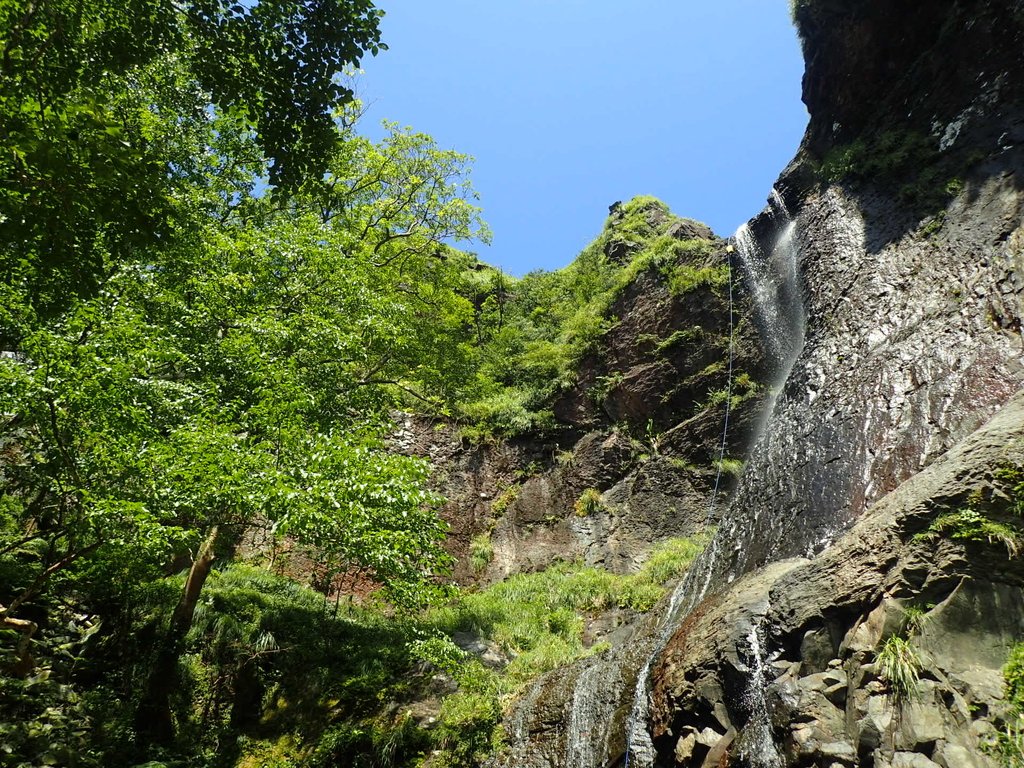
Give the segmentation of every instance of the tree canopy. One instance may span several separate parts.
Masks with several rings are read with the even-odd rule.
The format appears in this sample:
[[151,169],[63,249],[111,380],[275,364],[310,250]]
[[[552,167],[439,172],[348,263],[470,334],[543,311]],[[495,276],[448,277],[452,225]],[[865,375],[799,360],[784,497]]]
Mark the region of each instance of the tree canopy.
[[389,410],[410,399],[435,400],[454,386],[467,348],[469,303],[451,289],[459,260],[448,260],[449,243],[486,236],[467,181],[468,157],[438,148],[430,138],[393,124],[376,144],[355,131],[358,104],[341,74],[364,54],[380,51],[379,12],[366,0],[262,0],[254,2],[135,0],[122,4],[60,0],[1,0],[0,7],[0,458],[0,630],[16,638],[3,668],[31,672],[39,620],[58,593],[88,612],[131,603],[138,588],[184,568],[191,570],[141,695],[150,715],[169,706],[161,678],[178,655],[210,567],[255,526],[307,542],[335,569],[365,573],[397,607],[420,604],[449,564],[424,462],[387,451]]
[[[231,120],[252,144],[252,156],[223,151],[219,158],[230,165],[255,159],[271,188],[287,191],[320,178],[338,142],[336,111],[353,98],[341,75],[365,54],[380,51],[379,12],[368,0],[262,0],[255,2],[144,0],[110,3],[99,0],[3,0],[0,4],[0,202],[0,269],[8,276],[3,305],[30,303],[34,311],[55,313],[65,308],[71,296],[88,295],[115,265],[136,258],[146,247],[166,242],[180,227],[183,190],[198,183],[196,144],[205,140],[211,114]],[[0,340],[9,344],[17,325],[15,317],[0,318]]]

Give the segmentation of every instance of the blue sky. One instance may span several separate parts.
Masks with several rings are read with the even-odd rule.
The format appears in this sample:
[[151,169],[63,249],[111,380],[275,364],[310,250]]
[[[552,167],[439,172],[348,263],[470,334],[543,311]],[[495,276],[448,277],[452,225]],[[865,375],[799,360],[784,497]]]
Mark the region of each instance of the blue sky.
[[784,0],[377,0],[386,15],[381,30],[390,50],[364,60],[358,93],[370,105],[367,121],[394,120],[432,135],[440,145],[474,155],[473,180],[493,234],[492,246],[475,248],[483,259],[514,274],[563,267],[600,231],[610,203],[647,193],[663,199],[676,213],[705,221],[720,235],[728,235],[763,206],[775,178],[796,151],[808,117],[799,97],[803,62]]

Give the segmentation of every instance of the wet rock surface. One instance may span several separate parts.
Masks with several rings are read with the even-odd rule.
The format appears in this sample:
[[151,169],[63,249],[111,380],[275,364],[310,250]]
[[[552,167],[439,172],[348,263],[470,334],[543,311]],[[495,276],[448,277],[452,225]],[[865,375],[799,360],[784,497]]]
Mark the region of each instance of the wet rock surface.
[[[1016,397],[989,422],[927,468],[879,501],[832,547],[813,560],[787,560],[749,574],[707,600],[679,626],[654,671],[653,735],[664,765],[701,764],[677,760],[678,749],[688,750],[693,730],[712,726],[707,713],[721,711],[740,735],[727,765],[746,765],[752,747],[744,736],[753,726],[753,707],[745,692],[752,674],[751,631],[760,626],[768,648],[769,680],[762,692],[771,723],[767,736],[787,765],[906,766],[995,766],[983,749],[1003,713],[1001,668],[1012,645],[1024,635],[1024,562],[1008,556],[1005,548],[983,541],[959,541],[923,533],[938,514],[961,507],[972,494],[997,499],[1005,491],[995,473],[1000,466],[1024,464],[1024,397]],[[878,657],[887,638],[906,637],[922,662],[912,695],[900,696],[882,670]]]

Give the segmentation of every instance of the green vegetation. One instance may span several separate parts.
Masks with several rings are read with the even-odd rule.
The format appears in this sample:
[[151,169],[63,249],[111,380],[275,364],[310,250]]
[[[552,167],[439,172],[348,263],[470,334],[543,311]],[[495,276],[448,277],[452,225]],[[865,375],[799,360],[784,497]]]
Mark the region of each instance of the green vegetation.
[[[474,306],[475,343],[473,384],[459,395],[453,411],[464,420],[464,431],[470,438],[483,439],[493,435],[511,435],[533,430],[551,430],[555,424],[549,408],[555,394],[573,383],[575,365],[617,321],[611,310],[621,291],[644,272],[655,271],[675,295],[699,289],[721,290],[729,280],[729,265],[709,265],[714,243],[701,239],[677,239],[668,232],[678,221],[660,201],[642,195],[618,207],[607,220],[603,232],[566,268],[552,272],[533,272],[516,281],[480,263],[466,263],[461,290]],[[590,395],[599,402],[616,383],[613,373]]]
[[[329,724],[342,717],[346,731],[376,732],[376,742],[402,725],[389,718],[384,705],[408,691],[408,630],[369,611],[346,612],[343,616],[320,595],[260,569],[238,564],[211,572],[193,624],[182,645],[171,704],[178,730],[176,741],[157,746],[138,743],[134,710],[151,661],[151,642],[181,588],[181,576],[151,583],[129,610],[127,624],[112,630],[95,624],[83,626],[80,616],[72,609],[51,615],[65,625],[61,644],[38,644],[35,651],[42,654],[32,677],[0,677],[3,716],[0,720],[0,740],[7,751],[32,765],[131,765],[148,760],[187,765],[324,765],[341,729]],[[58,682],[76,665],[89,676],[105,668],[102,684],[81,689]],[[354,757],[371,751],[370,742],[347,745]],[[302,763],[294,758],[321,756]]]
[[491,512],[495,517],[502,515],[508,508],[512,504],[518,499],[521,489],[521,485],[512,485],[505,489],[494,501],[491,506]]
[[[671,539],[658,546],[638,573],[624,576],[576,564],[560,563],[542,572],[518,575],[480,592],[466,594],[449,606],[432,610],[424,621],[433,634],[413,645],[417,656],[446,671],[459,683],[459,691],[444,701],[435,738],[436,748],[442,750],[439,766],[469,766],[500,746],[502,735],[500,725],[504,705],[540,675],[606,649],[602,643],[586,647],[582,639],[586,620],[615,607],[649,611],[666,593],[666,584],[682,575],[707,543],[706,535],[687,539]],[[494,642],[511,661],[503,670],[490,669],[455,646],[447,637],[457,631],[468,632]]]
[[1012,649],[1003,670],[1007,710],[1004,714],[1005,725],[997,734],[994,741],[987,746],[987,750],[992,756],[997,758],[1005,768],[1020,768],[1024,763],[1024,643],[1018,643]]
[[[252,3],[133,0],[127,3],[10,0],[0,5],[4,75],[0,82],[0,577],[0,719],[5,763],[109,766],[165,756],[168,762],[229,764],[242,756],[235,735],[252,732],[247,719],[276,683],[273,673],[305,680],[312,695],[324,687],[279,664],[319,649],[316,638],[353,627],[315,622],[311,600],[252,571],[227,565],[247,529],[258,527],[309,545],[320,571],[359,578],[400,616],[445,593],[438,579],[450,566],[424,462],[390,453],[384,441],[393,407],[454,402],[474,370],[471,302],[458,290],[468,260],[449,245],[486,237],[467,179],[468,157],[438,148],[429,137],[390,124],[378,143],[356,133],[359,106],[340,76],[366,53],[379,50],[378,12],[367,0],[262,0]],[[296,713],[310,703],[296,691],[281,696]],[[371,644],[359,647],[363,665],[383,663]],[[361,673],[339,662],[333,669],[354,685]],[[376,684],[360,693],[372,701],[382,688]]]
[[585,517],[589,515],[597,513],[603,509],[603,504],[601,498],[601,492],[595,488],[587,488],[581,494],[574,504],[574,513],[579,517]]
[[[467,592],[425,614],[395,622],[386,609],[341,606],[288,579],[239,562],[212,569],[173,674],[180,681],[170,701],[177,729],[175,742],[150,747],[136,742],[135,707],[151,661],[150,641],[177,600],[183,574],[150,582],[130,607],[127,623],[113,631],[81,618],[72,607],[51,615],[64,627],[51,643],[36,646],[36,670],[31,677],[0,676],[0,742],[8,752],[45,765],[132,765],[145,760],[201,766],[329,766],[333,765],[414,766],[431,754],[432,765],[469,766],[500,746],[504,707],[540,674],[607,648],[604,644],[584,645],[585,622],[614,607],[647,612],[666,594],[666,584],[683,574],[706,542],[705,536],[667,541],[656,548],[638,573],[625,576],[565,562],[538,573],[522,574],[480,592]],[[434,671],[446,672],[458,685],[458,691],[443,698],[436,728],[424,731],[401,703],[421,696]],[[460,630],[493,642],[510,661],[503,669],[493,668],[461,650],[448,638]],[[57,681],[77,665],[89,674],[106,667],[103,683],[86,691]],[[2,663],[17,663],[17,653],[6,648]]]
[[901,200],[923,214],[931,214],[935,217],[929,225],[930,233],[941,227],[942,222],[941,213],[951,199],[955,197],[963,190],[964,184],[959,175],[963,170],[940,153],[937,137],[908,129],[889,129],[832,149],[823,159],[819,171],[820,178],[829,183],[845,180],[870,181],[887,185],[897,190]]
[[487,567],[493,559],[493,549],[490,532],[484,532],[474,537],[470,543],[470,562],[474,573],[482,573]]
[[728,457],[724,457],[716,463],[716,468],[723,474],[728,475],[734,478],[738,478],[742,476],[745,465],[744,461],[734,458]]
[[1020,552],[1023,542],[1019,528],[1006,523],[993,520],[978,510],[968,507],[953,512],[942,514],[933,521],[928,530],[932,534],[943,535],[955,540],[985,541],[1004,546],[1009,556],[1014,557]]
[[917,685],[922,667],[922,659],[913,644],[913,638],[924,630],[928,619],[928,608],[923,606],[909,605],[900,608],[902,615],[902,625],[899,632],[894,633],[884,640],[877,654],[876,664],[881,677],[888,683],[890,696],[897,705],[917,697]]
[[[743,372],[736,375],[732,382],[732,386],[709,391],[707,397],[700,407],[705,408],[713,408],[722,406],[728,398],[731,409],[736,409],[744,402],[758,394],[763,390],[763,386],[752,379],[748,373]],[[713,364],[703,371],[701,375],[711,375],[724,371],[724,364],[720,362]]]
[[914,698],[921,668],[921,658],[909,639],[898,635],[891,635],[884,642],[877,656],[877,664],[882,677],[888,682],[890,694],[897,703]]
[[926,530],[916,538],[931,539],[941,536],[954,540],[980,542],[999,545],[1005,548],[1009,557],[1016,557],[1024,547],[1024,529],[1021,521],[1024,516],[1024,468],[1014,465],[1007,465],[997,468],[994,474],[1009,499],[1009,510],[998,510],[993,502],[991,488],[987,493],[980,490],[971,495],[965,507],[938,515]]
[[[642,573],[626,578],[570,566],[460,600],[424,618],[423,608],[451,597],[444,580],[451,566],[425,462],[390,452],[386,441],[395,408],[455,416],[477,437],[552,428],[551,397],[571,381],[573,366],[616,321],[612,308],[621,291],[642,272],[655,271],[676,292],[722,288],[729,273],[709,264],[711,243],[670,236],[678,220],[653,198],[637,198],[617,208],[599,237],[566,269],[512,280],[453,246],[488,239],[469,181],[469,158],[393,123],[373,142],[357,129],[360,109],[343,75],[380,47],[379,12],[368,0],[260,0],[250,3],[144,0],[121,3],[12,0],[0,4],[4,77],[0,81],[0,677],[0,752],[14,765],[408,765],[433,748],[454,766],[491,747],[505,696],[528,678],[583,654],[581,626],[602,604],[649,608],[693,552],[681,546],[658,553]],[[445,669],[434,644],[414,659],[409,648],[467,621],[517,657],[501,675],[469,661],[453,673],[461,692],[445,701],[438,729],[427,737],[396,703],[412,697],[418,657]],[[256,530],[303,548],[326,593],[340,580],[357,585],[365,607],[343,606],[239,559]],[[494,555],[486,533],[470,542],[471,565],[482,572]],[[500,515],[519,491],[515,485],[491,505]],[[542,621],[516,590],[552,610]],[[579,595],[554,594],[568,583]]]

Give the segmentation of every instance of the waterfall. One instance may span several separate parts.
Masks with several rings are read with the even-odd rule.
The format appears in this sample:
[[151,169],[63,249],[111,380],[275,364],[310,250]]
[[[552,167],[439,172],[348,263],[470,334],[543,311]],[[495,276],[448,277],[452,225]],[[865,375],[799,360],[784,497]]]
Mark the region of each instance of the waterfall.
[[[737,523],[731,506],[724,517],[724,525],[673,592],[666,610],[659,617],[652,617],[647,629],[629,645],[608,656],[587,660],[572,683],[571,698],[566,698],[568,731],[558,757],[573,768],[599,768],[607,764],[609,748],[616,743],[612,729],[625,727],[624,768],[652,768],[657,755],[648,727],[651,698],[650,680],[653,667],[682,620],[701,602],[722,576],[720,565],[726,552],[722,535]],[[798,226],[777,191],[773,190],[766,210],[758,217],[758,227],[742,226],[736,234],[735,279],[742,279],[753,300],[758,327],[770,362],[769,400],[754,440],[756,454],[764,432],[770,428],[777,398],[803,346],[805,318],[798,264]],[[526,694],[510,729],[514,746],[506,766],[530,766],[551,765],[551,756],[531,756],[524,717],[541,693],[537,684]],[[768,718],[764,695],[767,659],[762,636],[749,638],[753,658],[748,707]],[[770,732],[766,725],[758,752],[768,756],[755,764],[756,768],[777,768],[782,763],[772,763]],[[615,704],[628,696],[632,687],[632,700],[626,724],[616,723]],[[763,722],[758,713],[752,723]]]
[[[742,224],[735,236],[737,253],[754,302],[756,318],[773,367],[772,390],[784,384],[803,346],[806,320],[798,267],[797,223],[789,213],[780,194],[773,188],[768,209],[774,234],[766,249],[755,237],[748,224]],[[770,415],[771,407],[766,409],[766,415]]]
[[603,750],[605,743],[603,739],[599,745],[595,745],[595,736],[605,733],[603,728],[595,732],[595,726],[601,725],[600,708],[596,694],[599,674],[603,671],[603,665],[594,663],[582,671],[577,680],[574,690],[569,722],[569,730],[566,741],[565,766],[596,766],[600,764],[599,746]]
[[[806,319],[799,268],[799,250],[796,221],[789,212],[781,195],[773,187],[766,212],[770,223],[768,240],[762,243],[747,224],[741,226],[735,236],[738,261],[753,301],[756,317],[771,365],[770,396],[753,439],[755,452],[771,421],[777,398],[803,347]],[[676,588],[659,628],[659,640],[637,679],[627,736],[629,768],[653,768],[656,750],[647,727],[651,696],[650,679],[653,666],[680,623],[706,596],[713,582],[721,553],[721,536],[715,536],[708,548]],[[761,638],[756,635],[752,641],[756,662],[749,685],[758,686],[751,695],[759,701],[767,724],[767,706],[764,702],[765,669]],[[754,764],[756,768],[777,768],[781,766],[766,724],[762,740],[764,759]],[[770,762],[774,752],[776,762]]]

